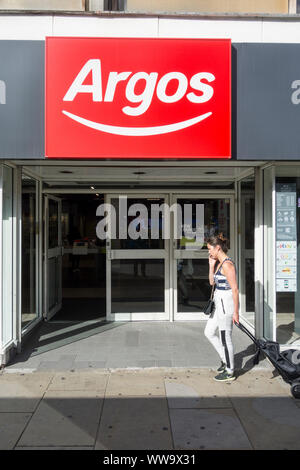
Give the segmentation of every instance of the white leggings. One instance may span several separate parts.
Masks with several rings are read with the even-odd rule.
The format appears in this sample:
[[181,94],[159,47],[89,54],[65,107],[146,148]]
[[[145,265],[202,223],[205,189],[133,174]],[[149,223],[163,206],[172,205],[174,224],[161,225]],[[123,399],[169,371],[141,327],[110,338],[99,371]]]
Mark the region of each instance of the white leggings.
[[[223,363],[226,363],[226,369],[228,373],[233,373],[234,369],[234,353],[232,340],[232,336],[234,305],[231,288],[230,290],[220,290],[216,289],[214,294],[215,310],[213,314],[211,314],[207,322],[204,334],[214,347],[218,353]],[[217,334],[217,329],[220,332]]]

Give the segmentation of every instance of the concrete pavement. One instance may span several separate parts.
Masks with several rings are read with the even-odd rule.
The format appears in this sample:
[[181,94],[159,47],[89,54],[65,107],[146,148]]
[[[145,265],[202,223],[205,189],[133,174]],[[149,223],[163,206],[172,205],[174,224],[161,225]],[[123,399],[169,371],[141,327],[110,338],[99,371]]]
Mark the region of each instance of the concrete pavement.
[[216,373],[210,368],[171,368],[111,369],[106,368],[73,370],[38,370],[26,373],[7,368],[0,373],[0,449],[51,449],[124,450],[153,449],[157,450],[234,449],[300,449],[300,400],[295,400],[290,393],[290,387],[279,377],[273,377],[273,368],[268,367],[240,370],[236,381],[228,384],[212,381]]

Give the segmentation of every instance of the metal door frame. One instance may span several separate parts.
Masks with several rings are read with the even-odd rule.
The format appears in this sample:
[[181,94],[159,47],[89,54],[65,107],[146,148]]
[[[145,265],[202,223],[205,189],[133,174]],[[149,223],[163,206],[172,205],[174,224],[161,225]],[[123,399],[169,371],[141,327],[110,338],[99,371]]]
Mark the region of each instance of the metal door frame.
[[[62,307],[62,258],[63,252],[62,243],[61,220],[61,199],[51,195],[45,193],[44,204],[44,213],[45,217],[44,226],[44,305],[43,316],[46,321],[50,320]],[[58,301],[53,308],[49,312],[49,288],[48,265],[48,260],[55,257],[60,258],[59,262],[60,266],[58,283],[59,281],[58,294]],[[50,249],[48,248],[49,236],[49,200],[52,200],[58,203],[58,246],[54,248]]]
[[[197,321],[207,320],[207,316],[202,312],[177,312],[177,305],[178,292],[177,287],[177,259],[208,259],[208,250],[195,251],[191,250],[185,253],[182,253],[175,248],[176,240],[173,238],[171,245],[171,253],[170,258],[172,266],[171,265],[173,292],[173,321],[188,321],[192,320]],[[179,198],[200,199],[230,199],[230,250],[227,252],[230,257],[236,258],[236,248],[237,244],[236,241],[235,218],[235,191],[231,190],[227,192],[221,191],[214,191],[213,193],[203,190],[200,191],[187,193],[183,192],[173,193],[171,200],[173,205]]]
[[[245,220],[246,216],[245,209],[245,205],[247,198],[252,198],[255,202],[255,189],[252,194],[252,192],[248,192],[242,191],[241,186],[241,182],[240,180],[238,189],[239,193],[238,197],[239,203],[239,238],[239,281],[240,303],[240,311],[242,315],[244,320],[249,323],[250,327],[254,328],[255,322],[255,290],[254,293],[254,311],[247,312],[246,307],[246,288],[245,290],[246,282],[246,264],[245,262],[247,258],[251,258],[255,262],[255,248],[251,249],[245,249],[245,236],[241,235],[245,234]],[[246,318],[245,315],[249,315],[253,315],[253,323],[251,324],[249,319]],[[254,268],[255,270],[255,263]]]
[[[193,320],[197,321],[202,320],[207,320],[207,318],[202,312],[182,313],[177,313],[177,261],[174,244],[173,223],[173,215],[171,211],[171,236],[170,240],[166,240],[165,250],[146,250],[138,250],[138,253],[132,253],[132,250],[110,250],[110,245],[107,241],[107,261],[106,266],[107,282],[106,289],[107,321],[151,320],[159,320],[180,321]],[[165,268],[165,315],[161,315],[156,313],[148,314],[136,314],[128,312],[117,314],[111,314],[111,259],[140,259],[148,256],[155,258],[162,258],[166,259]],[[180,198],[184,197],[198,199],[230,199],[230,244],[231,248],[228,254],[236,259],[237,241],[235,195],[235,190],[221,191],[213,190],[189,191],[181,190],[177,192],[163,191],[159,193],[152,190],[148,193],[136,190],[123,192],[115,191],[105,194],[105,202],[110,202],[111,197],[126,195],[130,196],[135,195],[142,198],[152,196],[165,198],[165,202],[171,206]],[[207,250],[195,254],[188,252],[185,254],[187,258],[207,259]],[[164,255],[158,251],[165,251]]]
[[[165,240],[165,249],[141,250],[111,250],[110,240],[107,238],[106,245],[106,315],[107,321],[138,321],[142,320],[149,321],[166,321],[170,320],[170,290],[169,253],[170,240]],[[164,302],[165,308],[164,312],[146,312],[148,313],[127,312],[111,313],[111,261],[115,259],[165,259],[164,268]],[[155,196],[155,197],[163,199],[165,203],[169,203],[169,194],[166,192],[155,192],[148,193],[136,191],[134,192],[127,192],[109,193],[105,194],[105,203],[109,204],[112,198],[127,196],[135,196],[142,199]]]

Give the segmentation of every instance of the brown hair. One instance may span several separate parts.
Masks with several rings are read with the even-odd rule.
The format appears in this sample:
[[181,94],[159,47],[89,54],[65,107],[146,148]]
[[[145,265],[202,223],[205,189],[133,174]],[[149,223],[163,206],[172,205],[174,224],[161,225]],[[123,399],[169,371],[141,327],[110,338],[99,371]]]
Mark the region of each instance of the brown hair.
[[209,244],[214,247],[216,247],[218,244],[224,252],[225,253],[227,253],[228,249],[228,239],[225,237],[224,236],[222,232],[218,234],[210,237],[207,240],[207,244]]

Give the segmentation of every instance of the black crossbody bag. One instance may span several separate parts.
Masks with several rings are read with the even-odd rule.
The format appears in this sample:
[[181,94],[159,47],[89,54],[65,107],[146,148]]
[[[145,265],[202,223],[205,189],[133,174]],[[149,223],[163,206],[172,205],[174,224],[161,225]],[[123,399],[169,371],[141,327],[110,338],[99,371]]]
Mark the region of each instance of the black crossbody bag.
[[[210,298],[204,308],[203,312],[205,315],[209,315],[213,313],[215,309],[215,304],[213,298],[213,296],[215,288],[215,282],[212,287],[211,292]],[[229,258],[225,258],[227,259],[224,259],[220,266],[219,265],[218,271],[220,270],[223,264]]]
[[209,315],[213,313],[215,309],[215,304],[213,298],[214,291],[215,287],[215,285],[214,283],[211,290],[211,294],[210,298],[205,306],[203,311],[205,315]]

